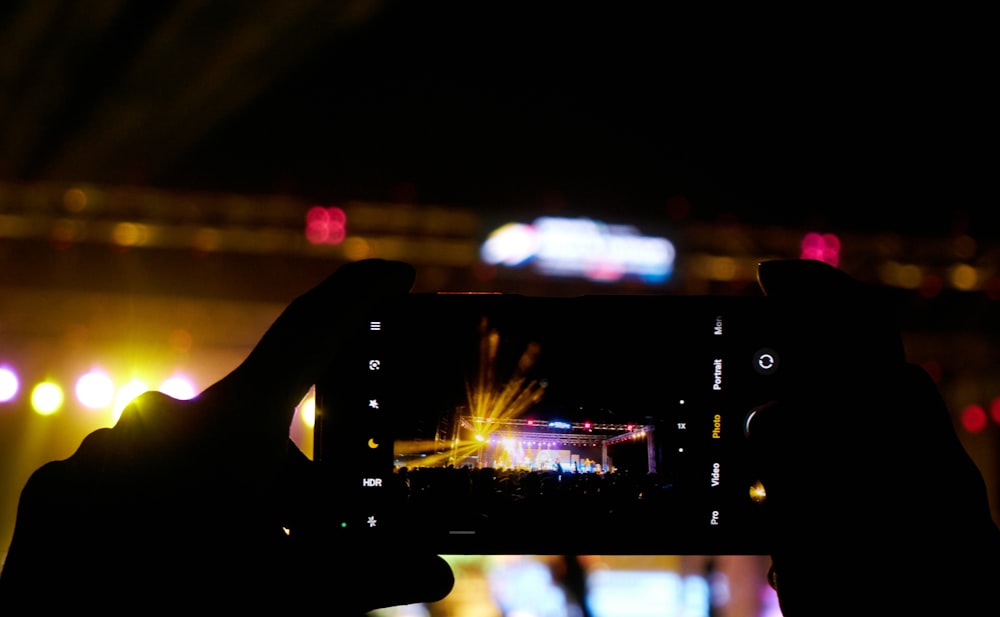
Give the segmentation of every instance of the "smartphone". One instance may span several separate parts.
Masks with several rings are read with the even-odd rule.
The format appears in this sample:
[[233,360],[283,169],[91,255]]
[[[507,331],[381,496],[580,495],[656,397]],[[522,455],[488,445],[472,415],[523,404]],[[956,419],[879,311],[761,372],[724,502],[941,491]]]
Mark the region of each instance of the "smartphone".
[[768,554],[762,520],[763,489],[756,476],[744,427],[755,409],[778,396],[794,357],[783,312],[770,298],[751,296],[590,295],[575,297],[542,297],[486,293],[415,294],[378,307],[359,319],[332,372],[316,385],[317,406],[313,457],[322,469],[331,506],[329,528],[346,541],[449,554]]

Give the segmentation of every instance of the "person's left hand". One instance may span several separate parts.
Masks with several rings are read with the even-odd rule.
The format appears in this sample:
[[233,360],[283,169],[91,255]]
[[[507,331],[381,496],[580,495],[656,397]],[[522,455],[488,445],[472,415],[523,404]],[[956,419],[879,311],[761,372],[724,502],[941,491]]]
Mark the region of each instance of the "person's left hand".
[[[376,301],[408,293],[414,281],[414,269],[400,262],[368,260],[349,264],[289,305],[237,369],[190,401],[178,401],[156,391],[139,396],[126,408],[115,426],[90,433],[70,458],[48,463],[33,474],[22,492],[13,541],[0,580],[0,611],[10,614],[15,609],[40,611],[53,606],[106,612],[161,612],[165,608],[218,606],[269,610],[278,601],[283,610],[300,607],[340,614],[442,599],[455,582],[448,564],[437,555],[365,555],[362,547],[334,546],[297,526],[319,491],[312,464],[288,438],[295,407],[330,364],[346,336],[343,323]],[[406,568],[405,576],[389,576],[387,562]]]

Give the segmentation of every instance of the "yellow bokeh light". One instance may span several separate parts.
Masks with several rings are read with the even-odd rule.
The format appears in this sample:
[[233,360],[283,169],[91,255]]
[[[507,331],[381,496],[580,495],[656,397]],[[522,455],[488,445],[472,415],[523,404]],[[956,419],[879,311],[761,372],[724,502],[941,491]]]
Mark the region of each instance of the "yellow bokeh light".
[[85,192],[78,188],[70,188],[64,193],[63,200],[64,206],[68,212],[78,213],[84,210],[87,205],[87,196]]
[[879,277],[882,283],[892,286],[897,286],[899,264],[892,260],[881,263],[878,268]]
[[709,266],[710,278],[714,280],[723,281],[730,281],[736,279],[737,269],[737,265],[735,260],[729,257],[715,257],[710,262]]
[[112,417],[112,423],[117,423],[123,411],[131,401],[148,390],[147,385],[140,380],[134,379],[117,390]]
[[913,264],[904,264],[894,261],[887,261],[879,266],[879,274],[882,282],[888,285],[909,289],[915,289],[919,287],[923,281],[924,273],[922,269],[918,266]]
[[897,286],[907,289],[915,289],[919,287],[923,279],[924,274],[922,270],[919,266],[912,264],[900,265],[897,274]]
[[952,285],[957,289],[963,291],[969,291],[974,289],[978,286],[979,277],[976,268],[967,264],[959,264],[951,269],[949,278]]
[[115,244],[126,247],[139,246],[146,243],[148,235],[148,231],[145,225],[127,222],[122,222],[115,225],[112,231],[112,239]]
[[51,382],[41,382],[34,387],[31,394],[31,404],[33,409],[38,413],[42,415],[50,415],[60,409],[63,403],[64,397],[63,392],[61,387],[55,383]]
[[341,246],[345,256],[349,260],[354,261],[358,261],[372,256],[373,252],[371,245],[366,239],[359,237],[353,236],[345,239]]

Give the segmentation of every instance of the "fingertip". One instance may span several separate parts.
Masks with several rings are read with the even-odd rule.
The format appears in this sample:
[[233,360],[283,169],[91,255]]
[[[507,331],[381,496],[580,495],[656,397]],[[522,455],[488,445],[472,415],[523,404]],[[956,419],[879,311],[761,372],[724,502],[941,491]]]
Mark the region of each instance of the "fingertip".
[[752,458],[762,479],[771,477],[775,471],[781,472],[786,463],[802,453],[800,449],[803,445],[803,440],[798,437],[796,432],[801,429],[810,430],[804,425],[812,426],[813,420],[804,416],[804,412],[795,405],[779,400],[771,400],[748,411],[744,421],[744,434],[749,446]]
[[455,579],[454,573],[449,563],[440,556],[434,555],[429,559],[425,565],[429,569],[428,584],[426,588],[427,596],[425,601],[430,602],[438,601],[446,597],[454,589]]
[[419,571],[419,575],[410,577],[406,580],[401,582],[395,593],[397,594],[394,603],[431,602],[436,602],[446,597],[453,589],[455,582],[454,573],[449,563],[442,557],[438,555],[423,555],[419,556],[410,556],[411,563],[416,565],[415,571]]
[[761,424],[767,424],[768,409],[778,405],[774,400],[760,405],[756,406],[749,411],[746,416],[743,424],[744,436],[748,439],[755,439],[758,431],[757,427]]
[[377,258],[372,258],[344,264],[321,284],[318,288],[334,287],[340,292],[348,291],[357,292],[375,292],[404,293],[409,291],[414,285],[416,274],[414,267],[408,263],[400,261]]
[[805,298],[859,293],[863,284],[836,267],[822,261],[811,259],[778,259],[758,263],[757,272],[758,283],[765,295],[774,296]]
[[373,585],[372,582],[379,580],[378,574],[384,571],[386,556],[365,555],[355,560],[352,565],[352,572],[348,589],[353,590],[364,609],[370,611],[376,609],[420,603],[432,603],[444,599],[454,588],[455,576],[449,563],[439,555],[423,554],[406,554],[405,558],[410,570],[411,574],[393,579],[391,585]]
[[203,405],[212,406],[204,400],[225,401],[226,410],[244,406],[271,411],[257,417],[267,419],[268,430],[278,427],[287,434],[287,426],[295,407],[309,389],[331,365],[332,360],[348,339],[355,320],[380,303],[408,295],[415,281],[415,269],[409,264],[401,261],[373,258],[348,263],[339,267],[318,284],[293,300],[279,315],[244,361],[231,373],[202,393]]

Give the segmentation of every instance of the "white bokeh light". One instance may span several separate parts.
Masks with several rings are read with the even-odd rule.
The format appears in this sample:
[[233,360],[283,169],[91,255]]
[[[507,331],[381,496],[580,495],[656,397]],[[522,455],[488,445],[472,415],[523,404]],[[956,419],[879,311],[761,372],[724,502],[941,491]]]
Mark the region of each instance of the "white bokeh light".
[[165,380],[160,387],[160,392],[177,399],[186,400],[193,398],[196,394],[194,386],[187,378],[179,376],[174,376]]
[[88,408],[97,409],[109,406],[114,398],[114,384],[108,375],[100,371],[95,370],[87,373],[80,377],[76,384],[75,392],[79,402]]
[[0,367],[0,402],[7,402],[13,399],[18,393],[20,384],[17,375],[12,369],[5,367]]

